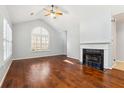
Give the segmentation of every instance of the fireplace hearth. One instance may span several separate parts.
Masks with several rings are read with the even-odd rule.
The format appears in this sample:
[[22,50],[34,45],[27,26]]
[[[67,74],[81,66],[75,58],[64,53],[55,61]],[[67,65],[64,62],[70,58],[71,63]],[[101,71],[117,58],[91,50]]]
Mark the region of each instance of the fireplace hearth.
[[102,70],[104,69],[104,50],[100,49],[83,49],[83,64],[97,69]]

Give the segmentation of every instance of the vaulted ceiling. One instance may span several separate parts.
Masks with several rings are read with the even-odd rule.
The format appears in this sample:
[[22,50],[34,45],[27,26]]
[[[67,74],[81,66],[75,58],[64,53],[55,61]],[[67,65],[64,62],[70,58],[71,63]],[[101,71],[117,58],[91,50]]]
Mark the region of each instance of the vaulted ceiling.
[[[42,12],[40,14],[39,11],[40,11],[45,7],[47,6],[43,5],[9,5],[11,6],[7,6],[8,11],[12,22],[14,24],[25,22],[32,20],[40,19],[46,22],[50,25],[54,27],[56,30],[63,31],[68,30],[69,25],[71,25],[73,23],[77,23],[81,20],[86,21],[91,18],[92,18],[93,13],[94,14],[96,14],[94,13],[98,11],[94,11],[100,9],[98,8],[106,9],[105,11],[109,9],[112,11],[110,11],[112,15],[114,15],[118,13],[123,12],[124,14],[124,6],[88,6],[72,5],[61,5],[57,7],[59,7],[63,10],[67,12],[62,16],[57,17],[57,19],[53,19],[49,17],[44,16]],[[32,17],[30,14],[32,11],[34,14]],[[124,18],[123,16],[120,17]],[[94,9],[93,11],[91,10]]]
[[[25,22],[32,20],[40,19],[44,21],[45,21],[52,26],[57,30],[68,30],[65,28],[69,27],[67,26],[73,22],[75,22],[78,20],[73,20],[76,18],[75,11],[77,11],[76,8],[78,6],[57,6],[65,12],[63,15],[64,16],[58,16],[57,19],[53,19],[48,16],[49,17],[45,16],[44,15],[42,11],[44,7],[45,8],[47,6],[43,5],[9,5],[11,6],[7,6],[8,11],[12,22],[14,24]],[[30,14],[32,11],[34,14],[32,17]]]

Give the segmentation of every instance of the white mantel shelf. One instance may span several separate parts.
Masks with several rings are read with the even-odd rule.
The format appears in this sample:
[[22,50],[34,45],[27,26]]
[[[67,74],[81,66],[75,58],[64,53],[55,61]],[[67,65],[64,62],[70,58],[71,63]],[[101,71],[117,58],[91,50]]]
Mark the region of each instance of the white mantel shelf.
[[111,42],[81,42],[80,45],[91,44],[111,44]]

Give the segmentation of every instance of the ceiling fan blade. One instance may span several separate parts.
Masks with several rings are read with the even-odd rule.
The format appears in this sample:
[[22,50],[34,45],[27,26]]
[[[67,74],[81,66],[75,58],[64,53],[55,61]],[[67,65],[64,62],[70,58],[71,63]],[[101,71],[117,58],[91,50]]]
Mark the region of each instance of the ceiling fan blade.
[[63,13],[56,12],[56,15],[63,15]]
[[45,16],[49,16],[51,14],[49,13],[47,14],[43,15]]
[[57,12],[61,12],[65,14],[66,14],[70,13],[62,7],[60,6],[56,6],[56,8]]

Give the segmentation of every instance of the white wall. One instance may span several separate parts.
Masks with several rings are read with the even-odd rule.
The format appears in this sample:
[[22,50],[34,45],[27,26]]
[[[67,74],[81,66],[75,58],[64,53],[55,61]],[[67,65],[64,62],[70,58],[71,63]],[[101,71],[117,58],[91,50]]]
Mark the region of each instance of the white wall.
[[[72,18],[73,22],[72,20],[70,23],[70,29],[69,26],[67,27],[69,28],[67,34],[67,53],[69,57],[72,57],[78,59],[80,58],[80,43],[96,43],[96,42],[100,43],[104,42],[111,43],[112,39],[111,28],[111,13],[110,8],[109,8],[105,6],[76,6],[73,11],[75,11],[75,13],[78,14],[74,16],[80,15],[76,18],[77,19]],[[81,12],[77,10],[81,9]],[[75,20],[77,21],[75,23],[74,20]]]
[[68,55],[67,54],[67,31],[63,31],[63,34],[61,34],[62,38],[62,39],[64,42],[64,54]]
[[[64,51],[65,53],[64,46],[65,46],[64,43],[64,38],[63,40],[65,33],[63,32],[55,31],[54,28],[53,28],[48,24],[42,20],[33,20],[35,21],[31,21],[17,24],[14,25],[13,40],[14,38],[13,45],[13,55],[14,59],[20,59],[24,58],[22,59],[26,58],[39,57],[45,56],[58,55],[65,54]],[[50,35],[50,41],[49,50],[47,51],[41,51],[33,52],[31,49],[31,33],[32,31],[35,27],[39,27],[37,26],[42,26],[46,28],[49,31]]]
[[109,62],[108,64],[104,64],[107,65],[109,67],[113,66],[112,65],[112,47],[111,42],[112,44],[112,38],[111,23],[111,9],[107,6],[82,6],[82,12],[80,14],[80,42],[81,44],[86,43],[107,43],[109,47],[109,56],[108,58]]
[[80,28],[78,23],[75,23],[73,22],[68,29],[67,34],[67,56],[72,58],[79,59],[80,59],[80,34],[79,36],[80,32],[79,34],[80,30]]
[[117,60],[122,61],[124,61],[124,22],[120,22],[122,23],[117,23]]
[[[75,20],[75,18],[72,18],[71,22],[69,19],[70,23],[68,27],[67,38],[67,52],[68,56],[73,58],[80,59],[80,43],[100,43],[104,42],[111,43],[112,41],[111,24],[111,11],[109,7],[105,6],[75,6],[73,10],[73,12],[74,10],[77,17]],[[77,10],[81,9],[81,12]],[[70,25],[70,29],[69,27]],[[76,23],[75,21],[76,20]]]
[[[75,18],[71,16],[71,20],[68,19],[69,23],[70,22],[68,26],[67,27],[68,34],[67,35],[67,55],[70,57],[78,59],[80,58],[79,56],[80,52],[79,51],[80,43],[108,43],[109,49],[109,55],[108,57],[109,63],[105,65],[108,65],[108,67],[111,67],[113,63],[113,61],[111,60],[115,59],[115,53],[113,54],[112,55],[113,51],[114,53],[113,48],[115,48],[115,42],[114,45],[112,41],[113,39],[112,34],[113,36],[112,29],[113,29],[112,27],[111,18],[113,15],[121,12],[124,11],[124,7],[116,6],[66,6],[68,10],[69,7],[70,7],[71,12],[73,12],[73,15],[78,17],[75,20]],[[74,21],[77,20],[77,22]],[[77,25],[81,24],[80,25],[80,26]],[[70,29],[69,27],[70,25]]]
[[111,12],[109,8],[105,6],[84,6],[82,10],[81,16],[82,15],[80,18],[81,22],[80,23],[80,43],[85,43],[100,42],[111,42]]
[[3,18],[6,18],[11,26],[11,23],[7,10],[5,6],[0,6],[0,87],[2,83],[5,75],[11,63],[11,57],[5,61],[3,61]]

